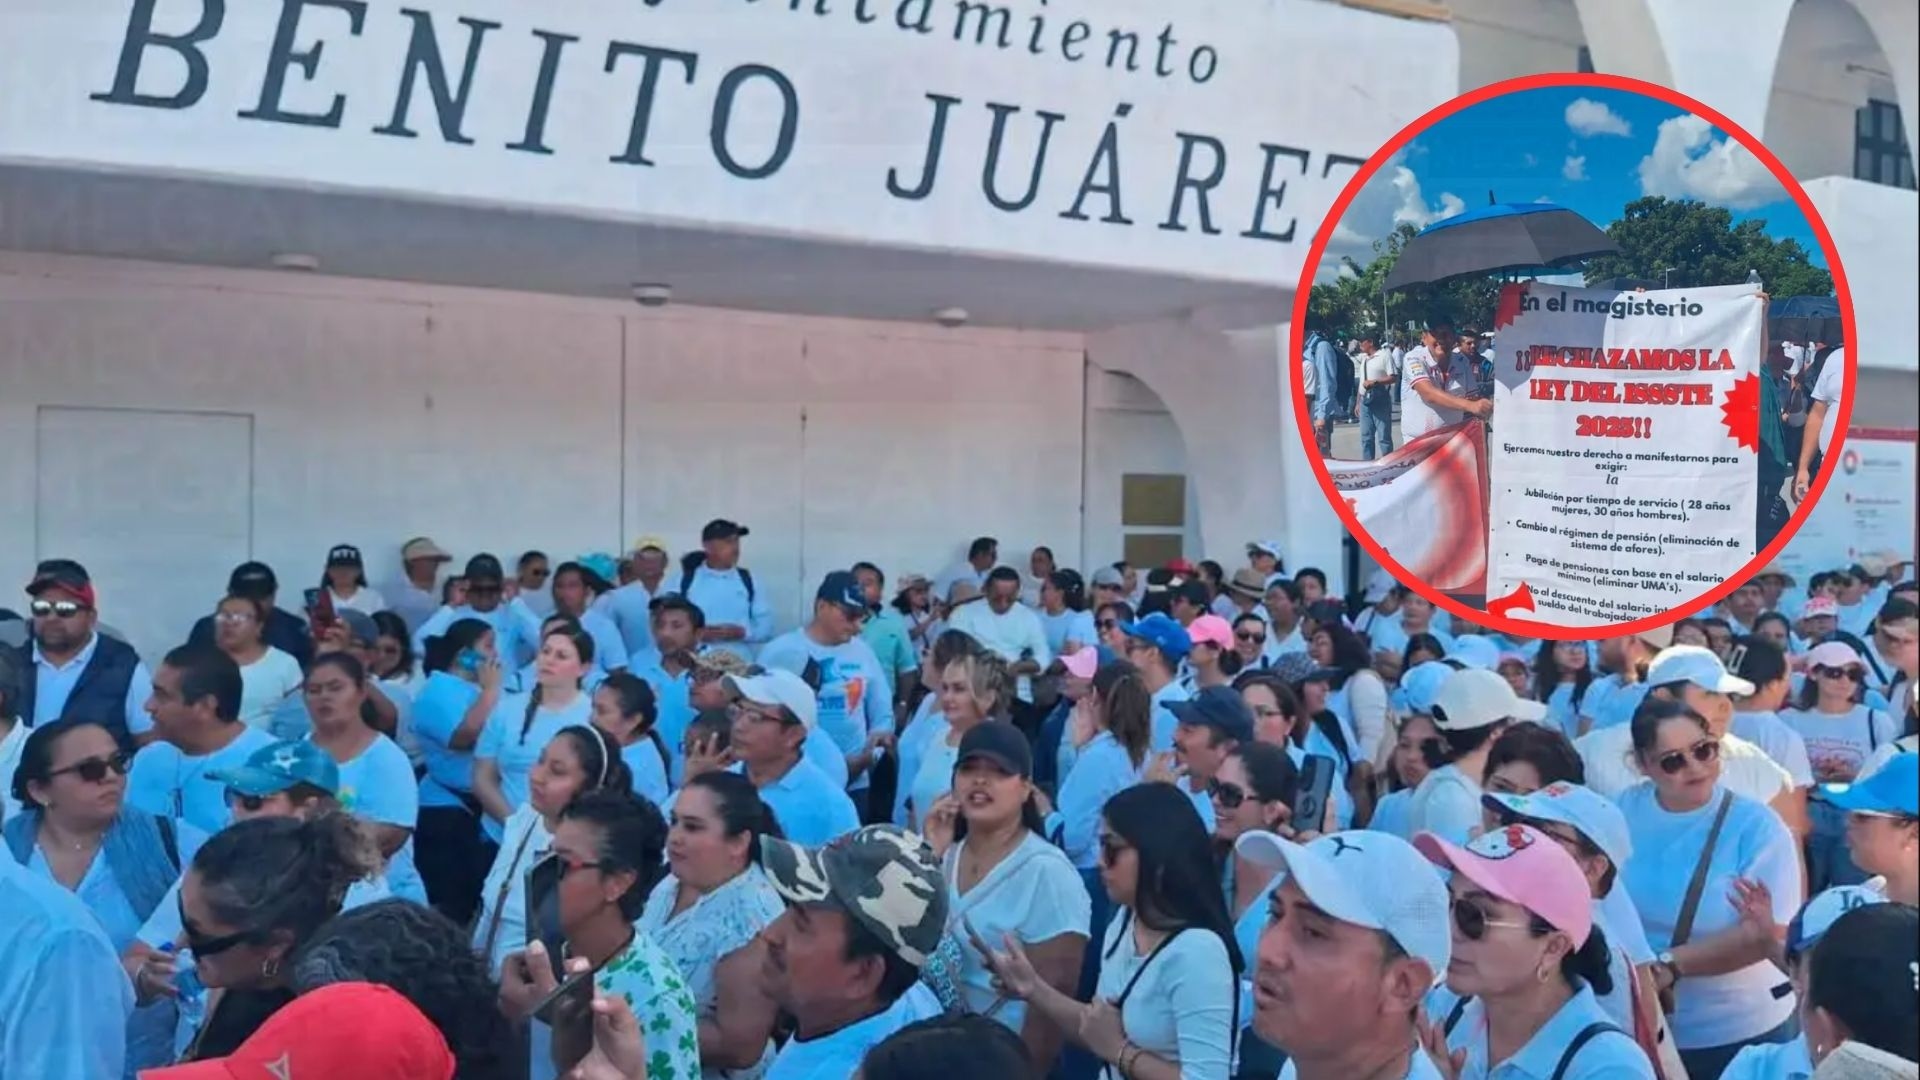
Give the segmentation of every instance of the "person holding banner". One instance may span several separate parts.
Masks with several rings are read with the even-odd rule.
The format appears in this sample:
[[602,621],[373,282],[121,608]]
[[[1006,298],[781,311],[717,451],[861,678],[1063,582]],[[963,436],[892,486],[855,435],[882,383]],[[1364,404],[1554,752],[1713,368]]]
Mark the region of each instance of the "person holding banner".
[[1793,493],[1796,503],[1806,498],[1811,485],[1811,478],[1817,474],[1835,434],[1838,418],[1837,407],[1843,386],[1846,356],[1844,348],[1834,346],[1815,357],[1814,364],[1818,371],[1813,383],[1812,399],[1799,450],[1797,471],[1793,486]]
[[1451,319],[1444,317],[1429,317],[1422,344],[1405,355],[1401,390],[1402,436],[1404,442],[1433,429],[1458,422],[1470,416],[1484,420],[1492,416],[1493,402],[1489,399],[1473,399],[1479,376],[1455,355],[1456,336]]

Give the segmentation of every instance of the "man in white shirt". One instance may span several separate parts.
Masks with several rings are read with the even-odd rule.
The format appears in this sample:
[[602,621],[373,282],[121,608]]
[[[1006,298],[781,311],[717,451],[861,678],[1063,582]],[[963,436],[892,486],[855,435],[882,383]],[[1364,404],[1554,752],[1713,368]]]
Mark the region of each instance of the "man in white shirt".
[[[1009,672],[1017,677],[1016,698],[1031,713],[1032,694],[1031,678],[1045,670],[1052,660],[1044,626],[1032,609],[1019,604],[1020,580],[1018,572],[1010,567],[998,567],[988,574],[984,601],[965,604],[955,609],[949,619],[949,628],[964,631],[1009,663]],[[1039,718],[1016,715],[1015,719],[1031,721],[1020,725],[1030,734],[1037,729]]]
[[1373,336],[1361,338],[1362,366],[1360,383],[1362,456],[1366,461],[1386,456],[1394,449],[1392,429],[1393,415],[1393,387],[1399,373],[1390,351],[1379,348]]
[[1491,416],[1493,405],[1491,399],[1472,399],[1477,376],[1458,361],[1453,351],[1457,339],[1450,319],[1430,319],[1422,344],[1406,354],[1403,368],[1404,376],[1401,390],[1402,436],[1407,442],[1433,429],[1457,422],[1470,416],[1486,419]]
[[549,584],[552,567],[548,555],[535,549],[522,553],[517,563],[517,573],[513,598],[521,601],[540,620],[552,613],[553,607],[549,591]]
[[665,579],[670,557],[666,540],[651,535],[638,538],[632,547],[630,563],[633,579],[600,597],[594,604],[595,609],[613,620],[625,643],[630,667],[636,669],[659,663],[659,654],[651,634],[651,603],[670,590]]
[[1754,621],[1764,612],[1762,589],[1759,580],[1749,580],[1727,597],[1720,605],[1720,612],[1727,621],[1736,636],[1744,636],[1752,633]]
[[1354,1077],[1436,1080],[1440,1076],[1421,1043],[1419,1015],[1425,996],[1445,977],[1451,958],[1450,897],[1439,871],[1404,840],[1386,833],[1354,831],[1321,836],[1303,847],[1262,830],[1242,835],[1235,850],[1253,866],[1285,872],[1268,899],[1271,912],[1251,964],[1252,1030],[1269,1044],[1287,1049],[1280,1080],[1347,1080]]
[[715,519],[702,528],[702,552],[684,565],[678,592],[701,609],[706,617],[706,626],[701,632],[701,641],[710,647],[724,648],[752,660],[757,646],[773,638],[773,620],[765,591],[757,588],[750,571],[739,565],[741,539],[749,535],[749,528],[726,519]]
[[1270,664],[1283,655],[1291,652],[1306,653],[1308,646],[1302,628],[1299,591],[1292,581],[1278,576],[1267,579],[1265,586],[1263,605],[1269,627],[1268,639],[1263,654]]
[[815,725],[829,735],[845,759],[851,798],[864,817],[870,780],[867,772],[883,749],[891,745],[894,724],[891,679],[860,632],[867,615],[864,592],[856,576],[848,571],[828,572],[816,593],[813,617],[808,624],[775,638],[762,650],[759,661],[764,668],[798,671],[811,659],[820,671]]
[[870,1048],[909,1023],[940,1013],[940,1001],[918,980],[918,973],[940,945],[947,928],[948,888],[933,852],[921,837],[892,825],[872,825],[822,848],[805,848],[771,837],[761,838],[759,863],[787,908],[760,936],[766,946],[763,985],[769,996],[795,1023],[794,1037],[786,1042],[766,1073],[766,1080],[812,1080],[855,1075]]
[[1822,362],[1811,392],[1812,401],[1799,450],[1797,471],[1793,486],[1795,502],[1806,499],[1814,475],[1822,465],[1836,432],[1839,415],[1839,403],[1844,385],[1847,350],[1840,348],[1832,351]]
[[978,537],[970,543],[966,560],[949,568],[938,576],[933,583],[932,595],[937,602],[945,602],[951,595],[953,585],[957,582],[968,582],[983,592],[986,588],[987,579],[998,560],[998,541],[991,537]]
[[441,605],[438,577],[442,566],[451,560],[452,556],[427,537],[417,537],[407,542],[402,549],[403,577],[382,590],[389,610],[401,618],[411,633],[417,630]]

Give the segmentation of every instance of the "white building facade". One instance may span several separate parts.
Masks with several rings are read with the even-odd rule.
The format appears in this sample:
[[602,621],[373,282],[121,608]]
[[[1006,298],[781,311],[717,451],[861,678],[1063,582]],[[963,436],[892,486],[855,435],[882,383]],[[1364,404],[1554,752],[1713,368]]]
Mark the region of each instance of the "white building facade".
[[[975,535],[996,535],[1009,560],[1042,543],[1071,567],[1175,551],[1233,562],[1249,538],[1281,538],[1292,566],[1343,567],[1343,540],[1292,431],[1286,321],[1314,230],[1358,165],[1399,128],[1461,89],[1526,72],[1595,67],[1669,82],[1769,136],[1826,214],[1853,283],[1863,345],[1859,423],[1913,426],[1915,192],[1856,179],[1835,131],[1870,101],[1893,101],[1913,143],[1913,11],[1859,0],[1461,0],[1450,7],[1320,0],[1005,0],[587,1],[539,10],[504,0],[296,0],[244,5],[211,0],[21,0],[0,16],[0,499],[0,564],[24,579],[35,558],[76,556],[99,578],[104,616],[148,652],[171,646],[243,558],[266,559],[290,588],[317,582],[329,546],[359,543],[378,584],[406,538],[426,533],[458,554],[615,550],[642,532],[694,547],[701,522],[724,515],[752,527],[745,554],[784,623],[800,618],[820,574],[858,559],[933,573]],[[1769,34],[1698,33],[1705,9]],[[671,291],[665,307],[635,304],[636,285]]]

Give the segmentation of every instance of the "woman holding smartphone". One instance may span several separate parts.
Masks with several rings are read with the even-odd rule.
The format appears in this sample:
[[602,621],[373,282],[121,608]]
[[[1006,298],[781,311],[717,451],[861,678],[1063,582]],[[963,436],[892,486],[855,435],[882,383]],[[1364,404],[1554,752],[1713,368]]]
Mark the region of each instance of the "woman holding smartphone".
[[416,862],[432,906],[463,926],[472,920],[494,846],[481,834],[482,809],[473,792],[473,750],[486,722],[499,703],[504,672],[495,654],[495,632],[484,620],[465,617],[452,623],[444,633],[427,639],[423,667],[427,674],[413,706],[412,731],[420,750],[425,771],[421,779]]

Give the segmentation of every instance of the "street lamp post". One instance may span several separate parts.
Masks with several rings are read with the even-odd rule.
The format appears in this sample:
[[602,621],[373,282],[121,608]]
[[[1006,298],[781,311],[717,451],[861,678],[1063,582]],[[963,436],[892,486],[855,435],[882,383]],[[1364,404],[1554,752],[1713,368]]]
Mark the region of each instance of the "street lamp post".
[[1669,267],[1662,270],[1663,278],[1663,289],[1670,288],[1670,275],[1673,268]]

